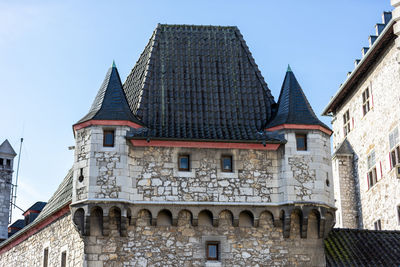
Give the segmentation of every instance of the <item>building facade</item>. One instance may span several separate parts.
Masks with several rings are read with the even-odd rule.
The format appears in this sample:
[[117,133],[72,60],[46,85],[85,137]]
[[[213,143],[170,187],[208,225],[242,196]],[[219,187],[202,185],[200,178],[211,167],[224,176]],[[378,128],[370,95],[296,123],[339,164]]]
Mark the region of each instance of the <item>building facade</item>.
[[399,5],[398,1],[391,1],[396,8],[393,12],[394,19],[391,12],[383,12],[382,23],[376,25],[376,35],[369,37],[370,46],[362,49],[362,60],[355,60],[355,67],[325,109],[323,114],[332,116],[333,134],[333,145],[334,155],[332,160],[337,212],[337,227],[374,229],[377,230],[400,230],[400,162],[399,133],[400,111],[400,72],[399,41],[397,37]]
[[335,214],[331,167],[330,136],[332,131],[316,117],[291,69],[287,70],[279,98],[276,103],[237,27],[178,25],[158,25],[139,59],[123,85],[114,63],[110,69],[87,115],[72,126],[76,142],[73,167],[56,192],[35,220],[0,245],[0,266],[29,266],[27,262],[45,266],[306,266],[325,266],[324,239],[333,225]]

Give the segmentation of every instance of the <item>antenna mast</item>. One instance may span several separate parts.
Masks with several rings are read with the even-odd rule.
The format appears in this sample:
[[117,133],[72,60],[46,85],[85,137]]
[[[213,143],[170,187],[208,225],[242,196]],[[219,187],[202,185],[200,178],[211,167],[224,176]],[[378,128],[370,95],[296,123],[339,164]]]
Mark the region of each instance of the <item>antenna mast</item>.
[[15,207],[16,207],[21,210],[23,210],[16,206],[17,189],[18,183],[19,171],[21,155],[22,146],[23,142],[23,138],[21,138],[20,141],[20,146],[19,150],[17,167],[15,184],[12,184],[11,197],[11,207],[9,215],[9,223],[11,223],[12,217],[12,212]]

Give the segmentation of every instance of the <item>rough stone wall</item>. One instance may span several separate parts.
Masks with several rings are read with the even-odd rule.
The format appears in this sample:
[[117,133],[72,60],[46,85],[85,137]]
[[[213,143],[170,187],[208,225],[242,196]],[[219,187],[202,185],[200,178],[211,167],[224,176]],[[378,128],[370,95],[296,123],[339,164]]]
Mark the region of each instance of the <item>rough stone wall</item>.
[[281,152],[280,161],[279,183],[283,198],[282,201],[311,201],[324,202],[330,205],[334,205],[333,198],[332,174],[329,135],[316,130],[302,131],[298,132],[307,134],[307,151],[297,151],[295,135],[298,131],[294,130],[286,130],[285,135],[287,142]]
[[10,203],[11,186],[12,178],[12,172],[13,171],[4,169],[0,166],[0,240],[7,239],[8,237],[8,225],[9,221]]
[[[278,195],[277,174],[278,166],[277,153],[272,151],[227,149],[195,149],[152,147],[141,148],[136,146],[130,150],[129,166],[135,193],[130,200],[157,201],[204,201],[235,202],[276,202],[280,199]],[[179,154],[189,154],[191,161],[191,169],[187,172],[178,171],[178,158]],[[221,172],[221,155],[231,155],[233,159],[233,173]]]
[[353,156],[341,156],[337,155],[334,159],[333,163],[334,173],[339,179],[339,182],[335,182],[335,193],[336,205],[338,210],[342,213],[336,212],[336,218],[337,218],[335,227],[346,228],[359,228],[359,213],[358,211],[359,201],[356,189],[357,184],[355,178],[353,174]]
[[67,254],[67,267],[78,266],[84,266],[84,244],[82,240],[71,221],[71,215],[66,215],[59,219],[14,247],[0,255],[0,267],[6,267],[15,266],[22,267],[43,266],[43,260],[44,248],[49,247],[49,257],[48,266],[61,266],[61,255],[64,250]]
[[[400,115],[400,92],[399,88],[400,80],[399,65],[396,58],[397,51],[393,41],[373,67],[359,83],[355,91],[347,100],[335,115],[332,122],[334,132],[333,145],[335,150],[344,139],[343,126],[343,115],[348,109],[350,114],[351,130],[347,137],[358,159],[357,173],[359,177],[363,224],[366,229],[374,229],[374,222],[380,218],[383,230],[400,229],[399,221],[396,208],[400,203],[400,179],[396,178],[395,170],[390,168],[389,154],[390,150],[389,143],[389,134],[394,128],[399,127]],[[367,173],[367,156],[373,149],[375,153],[378,182],[372,188],[368,188]],[[370,100],[371,109],[364,117],[362,107],[362,92],[368,87],[372,89]],[[345,210],[339,212],[343,214],[349,212]]]
[[[138,220],[137,226],[128,226],[128,237],[119,237],[118,231],[112,230],[109,237],[87,237],[87,244],[86,251],[88,260],[88,266],[133,266],[137,267],[146,266],[255,266],[325,266],[325,258],[323,242],[323,238],[318,239],[315,235],[309,234],[307,239],[300,238],[298,224],[293,223],[290,238],[283,238],[282,229],[273,226],[271,215],[267,213],[261,214],[259,227],[232,227],[231,218],[227,212],[225,219],[220,219],[219,227],[207,226],[198,226],[194,227],[190,225],[190,216],[183,216],[179,220],[177,226],[149,226],[145,220]],[[220,242],[220,261],[207,261],[205,249],[207,240]],[[292,221],[300,219],[294,215]],[[310,230],[316,225],[309,225]]]

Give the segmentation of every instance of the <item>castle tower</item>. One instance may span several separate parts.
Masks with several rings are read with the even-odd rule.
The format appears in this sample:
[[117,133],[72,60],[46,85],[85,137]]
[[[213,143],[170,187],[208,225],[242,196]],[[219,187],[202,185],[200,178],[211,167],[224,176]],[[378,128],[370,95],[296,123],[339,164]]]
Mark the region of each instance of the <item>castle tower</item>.
[[12,180],[13,166],[13,161],[16,154],[8,140],[5,140],[0,146],[0,241],[8,238],[8,229],[10,206],[10,200]]

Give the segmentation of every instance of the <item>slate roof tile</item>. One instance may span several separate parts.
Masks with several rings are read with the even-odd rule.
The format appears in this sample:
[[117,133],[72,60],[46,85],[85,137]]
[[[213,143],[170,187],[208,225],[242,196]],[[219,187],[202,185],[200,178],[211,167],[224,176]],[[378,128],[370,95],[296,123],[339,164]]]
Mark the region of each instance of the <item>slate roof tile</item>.
[[333,229],[324,241],[325,246],[326,264],[327,267],[345,266],[400,266],[400,231],[379,231],[352,229]]

